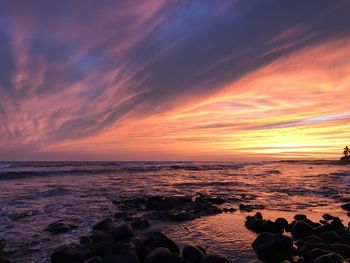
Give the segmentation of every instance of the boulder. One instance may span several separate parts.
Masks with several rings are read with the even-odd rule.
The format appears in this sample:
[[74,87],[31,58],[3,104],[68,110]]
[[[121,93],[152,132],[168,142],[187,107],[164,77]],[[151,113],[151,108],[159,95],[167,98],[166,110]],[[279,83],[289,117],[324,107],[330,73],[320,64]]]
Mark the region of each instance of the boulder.
[[94,256],[94,257],[87,259],[89,260],[84,261],[84,263],[100,263],[102,262],[102,258],[99,256]]
[[344,261],[344,259],[339,255],[335,253],[332,252],[324,255],[322,255],[316,258],[311,262],[315,263],[343,263]]
[[118,254],[106,254],[102,259],[101,263],[140,263],[140,261],[136,254],[131,251],[124,251]]
[[282,228],[286,228],[288,225],[288,221],[284,218],[279,217],[279,218],[276,219],[275,222],[280,224],[284,227]]
[[176,212],[172,213],[170,212],[165,215],[171,220],[175,222],[188,221],[190,221],[196,219],[197,217],[193,214],[189,212],[185,211],[179,211],[181,212]]
[[214,254],[206,256],[205,257],[202,262],[203,263],[227,263],[229,262],[227,258],[225,256],[218,254]]
[[133,231],[133,230],[130,224],[124,224],[117,227],[113,230],[111,231],[111,235],[114,241],[119,241],[128,240],[132,238],[134,234]]
[[105,219],[95,224],[93,227],[94,230],[111,230],[115,228],[115,223],[112,218],[108,218],[106,219]]
[[50,258],[52,263],[69,263],[78,262],[82,260],[82,256],[79,254],[75,248],[69,245],[64,245],[55,249],[53,253],[51,254]]
[[160,232],[156,231],[153,231],[149,233],[142,239],[134,239],[133,242],[134,243],[136,247],[137,253],[141,259],[144,259],[150,252],[159,247],[163,247],[167,248],[171,251],[170,252],[179,254],[179,248],[176,243],[169,238],[165,235]]
[[169,249],[164,247],[158,247],[153,250],[146,256],[145,261],[147,263],[158,263],[167,262],[169,259],[171,255],[171,253]]
[[278,233],[282,233],[284,228],[283,225],[278,222],[272,222],[271,220],[267,220],[261,224],[259,231],[261,232]]
[[350,203],[346,203],[346,204],[341,205],[341,209],[342,208],[347,211],[350,211]]
[[136,219],[133,223],[132,221],[131,226],[133,229],[142,229],[150,227],[150,223],[147,219],[143,218],[138,218],[140,219]]
[[329,243],[336,243],[340,240],[340,236],[334,231],[326,231],[328,232],[324,232],[320,233],[319,237],[324,241],[322,242]]
[[323,219],[328,220],[333,220],[335,217],[327,213],[323,214],[322,218],[323,216]]
[[193,263],[199,263],[202,261],[205,256],[205,255],[202,250],[195,246],[185,246],[182,252],[183,259],[184,258],[188,260]]
[[292,252],[292,245],[293,243],[291,238],[280,234],[275,234],[266,232],[259,235],[254,241],[252,245],[253,248],[256,252],[259,258],[264,261],[273,262],[286,260],[290,259]]
[[294,216],[294,220],[299,221],[303,221],[307,219],[307,216],[303,214],[297,214]]
[[55,234],[64,233],[78,227],[79,226],[65,223],[61,220],[54,222],[50,224],[47,226],[46,231],[51,232],[49,233]]
[[302,221],[297,221],[293,227],[291,231],[292,237],[296,239],[303,238],[304,238],[312,234],[313,230],[313,228],[308,224]]

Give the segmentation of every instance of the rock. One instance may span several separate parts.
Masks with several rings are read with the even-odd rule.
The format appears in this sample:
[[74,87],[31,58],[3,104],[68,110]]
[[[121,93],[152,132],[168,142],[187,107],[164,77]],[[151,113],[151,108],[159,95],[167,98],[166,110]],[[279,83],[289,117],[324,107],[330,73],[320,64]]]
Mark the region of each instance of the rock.
[[335,217],[327,213],[325,213],[322,217],[324,218],[322,219],[329,220],[333,220]]
[[150,227],[150,223],[147,219],[143,218],[138,218],[140,219],[136,219],[135,221],[131,223],[131,227],[134,229],[141,229]]
[[103,257],[102,262],[103,263],[140,263],[139,259],[136,254],[130,251],[124,251],[118,254],[108,254]]
[[350,203],[345,204],[341,205],[341,209],[342,208],[347,211],[350,211]]
[[259,220],[263,220],[263,216],[261,212],[257,212],[254,216],[255,218]]
[[152,251],[156,248],[159,247],[163,247],[167,248],[171,251],[170,252],[179,254],[179,248],[174,241],[173,241],[165,235],[160,232],[156,231],[153,231],[149,233],[142,239],[134,239],[133,242],[134,243],[136,247],[137,253],[141,259],[143,259]]
[[227,263],[229,262],[227,258],[225,256],[217,254],[214,254],[206,256],[205,257],[202,262],[203,263]]
[[190,221],[196,219],[197,217],[193,214],[189,212],[185,211],[181,211],[179,212],[171,213],[167,213],[166,216],[171,220],[177,222],[186,221]]
[[115,243],[111,245],[107,253],[110,254],[119,254],[126,251],[130,251],[136,254],[136,246],[131,242],[118,242],[120,243]]
[[294,216],[294,220],[301,221],[303,221],[307,219],[307,216],[303,214],[297,214]]
[[76,251],[76,249],[71,246],[67,245],[63,245],[54,250],[50,257],[52,263],[63,263],[78,262],[82,260],[82,258],[80,254]]
[[273,222],[269,220],[266,220],[260,227],[259,231],[261,232],[278,233],[282,233],[284,228],[283,225],[277,222]]
[[251,206],[243,204],[240,204],[239,206],[239,210],[248,212],[252,212],[254,210]]
[[308,224],[302,221],[297,221],[293,227],[291,231],[292,237],[296,239],[303,238],[304,238],[312,234],[313,230],[313,228]]
[[342,243],[350,245],[350,234],[344,234],[346,235],[342,235],[340,238],[339,242]]
[[229,209],[228,208],[223,208],[223,212],[227,212],[225,213],[229,212]]
[[200,263],[203,259],[205,256],[205,255],[202,250],[195,246],[185,246],[182,252],[183,259],[184,258],[188,260],[193,263]]
[[86,263],[101,263],[102,262],[102,258],[100,256],[97,256],[93,257],[83,262]]
[[134,234],[133,231],[133,230],[130,224],[124,224],[117,227],[113,230],[111,231],[111,235],[114,241],[119,241],[128,240],[132,238]]
[[91,238],[88,236],[84,236],[80,237],[80,244],[85,245],[86,245],[92,242]]
[[114,214],[114,218],[118,219],[122,219],[129,216],[132,216],[132,214],[128,212],[118,212]]
[[349,216],[350,218],[350,212],[347,212],[347,216]]
[[106,219],[105,219],[95,224],[93,227],[94,230],[111,230],[115,228],[115,224],[113,220],[114,219],[108,218]]
[[323,255],[316,258],[311,262],[315,263],[342,263],[344,260],[341,256],[335,253],[329,253],[324,255]]
[[152,251],[146,256],[145,261],[147,263],[158,263],[167,262],[169,259],[171,255],[171,253],[169,249],[164,247],[158,247]]
[[281,234],[275,234],[266,232],[259,235],[254,241],[252,245],[253,248],[256,252],[259,258],[263,260],[263,261],[274,262],[282,261],[286,259],[289,259],[292,253],[292,245],[293,243],[290,237],[285,236]]
[[110,242],[112,241],[112,237],[108,232],[100,230],[93,230],[90,237],[94,243],[103,242]]
[[315,244],[316,243],[322,243],[322,239],[319,237],[315,235],[311,235],[309,236],[305,238],[304,237],[304,241],[308,242],[309,243]]
[[336,243],[340,240],[340,236],[334,231],[326,231],[328,232],[323,232],[319,234],[320,238],[324,241],[322,242],[329,243]]
[[334,243],[334,248],[335,252],[342,256],[343,258],[348,259],[350,258],[350,246],[346,244],[342,244],[336,243],[335,245]]
[[229,208],[229,212],[232,212],[230,213],[235,212],[238,210],[235,208]]
[[335,227],[335,231],[336,230],[344,229],[345,227],[340,219],[341,218],[335,217],[331,223],[331,225],[332,225]]
[[288,225],[288,221],[284,218],[279,217],[279,219],[278,217],[275,221],[276,223],[280,223],[283,227],[284,228],[286,228]]
[[51,232],[49,233],[55,234],[64,233],[78,227],[79,226],[65,223],[61,220],[54,222],[48,225],[48,228],[47,226],[46,231]]

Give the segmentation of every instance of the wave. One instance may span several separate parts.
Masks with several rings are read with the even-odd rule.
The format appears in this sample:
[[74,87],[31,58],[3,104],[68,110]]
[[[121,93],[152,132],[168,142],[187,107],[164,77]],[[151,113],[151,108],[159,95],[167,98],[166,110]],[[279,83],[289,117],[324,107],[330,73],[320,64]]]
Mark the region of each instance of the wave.
[[5,169],[11,167],[11,164],[7,163],[0,163],[0,169]]

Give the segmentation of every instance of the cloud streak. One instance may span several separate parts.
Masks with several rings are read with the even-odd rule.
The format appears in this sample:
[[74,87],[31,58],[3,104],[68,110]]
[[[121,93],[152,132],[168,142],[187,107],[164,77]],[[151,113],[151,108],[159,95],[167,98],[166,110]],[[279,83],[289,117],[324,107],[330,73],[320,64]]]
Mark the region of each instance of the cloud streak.
[[[109,156],[136,151],[138,145],[143,145],[140,151],[153,152],[155,159],[166,151],[170,158],[175,155],[176,148],[169,150],[179,141],[191,141],[193,149],[185,152],[192,158],[196,152],[217,155],[220,150],[223,154],[236,152],[234,147],[229,151],[228,140],[237,140],[237,145],[242,142],[231,134],[257,130],[276,129],[325,123],[342,120],[344,108],[337,107],[324,95],[330,82],[338,89],[333,94],[341,94],[346,87],[346,81],[341,80],[337,83],[325,78],[308,92],[304,92],[305,83],[315,85],[308,80],[321,73],[314,71],[303,60],[309,50],[325,59],[319,62],[326,67],[317,69],[323,72],[336,66],[337,70],[328,76],[342,79],[348,68],[343,47],[350,30],[348,16],[350,5],[348,1],[309,1],[305,3],[293,1],[222,1],[220,5],[211,1],[166,1],[162,0],[142,1],[62,1],[55,3],[44,1],[26,2],[14,0],[0,2],[0,122],[0,159],[34,157],[40,159],[51,150],[52,158],[59,156],[62,151],[75,152],[77,144],[88,146],[84,141],[91,142],[89,149],[104,152]],[[322,111],[311,102],[317,97],[325,104]],[[304,112],[291,106],[294,99],[296,104],[305,103]],[[301,99],[294,96],[295,92],[301,92],[305,97]],[[294,81],[294,71],[304,81]],[[332,48],[332,52],[325,57],[327,45]],[[305,68],[305,75],[298,72],[297,67]],[[275,119],[276,112],[282,115],[284,119]],[[257,138],[253,136],[248,140],[253,143]],[[260,74],[267,74],[269,78],[263,78]],[[168,145],[166,150],[159,142]],[[76,158],[83,156],[76,151]],[[282,87],[277,88],[266,82]],[[131,131],[137,126],[138,132]]]

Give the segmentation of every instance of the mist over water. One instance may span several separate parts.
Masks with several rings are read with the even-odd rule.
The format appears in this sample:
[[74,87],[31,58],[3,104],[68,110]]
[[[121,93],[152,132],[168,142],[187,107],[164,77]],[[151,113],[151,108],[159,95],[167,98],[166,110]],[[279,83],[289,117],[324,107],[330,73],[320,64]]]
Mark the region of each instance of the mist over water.
[[[347,225],[348,219],[339,206],[346,200],[350,200],[349,188],[350,184],[350,167],[316,162],[272,162],[238,163],[176,162],[18,162],[10,163],[2,162],[0,166],[0,233],[8,242],[7,249],[9,256],[15,262],[47,262],[50,252],[59,245],[77,241],[78,237],[88,233],[95,222],[106,217],[112,216],[119,208],[112,203],[126,197],[137,197],[145,195],[160,195],[164,196],[181,195],[194,196],[201,193],[215,197],[222,197],[228,201],[223,207],[238,207],[240,203],[265,206],[261,213],[272,218],[284,216],[290,219],[295,212],[303,212],[319,220],[323,212],[329,212],[342,217]],[[244,218],[250,213],[237,211],[233,213],[225,213],[213,216],[203,217],[190,222],[177,223],[153,221],[152,227],[163,231],[180,244],[191,243],[206,246],[213,252],[223,253],[232,261],[244,261],[257,262],[256,256],[250,246],[256,235],[244,228]],[[52,235],[44,230],[47,225],[60,219],[76,224],[78,228],[60,235]]]

